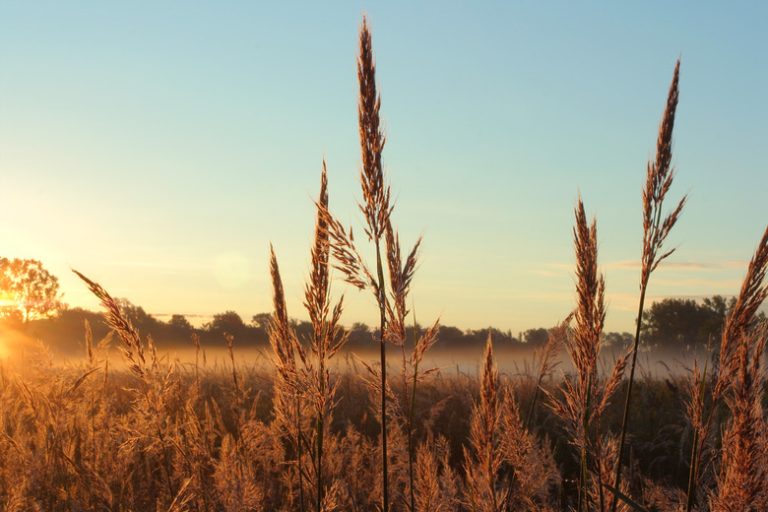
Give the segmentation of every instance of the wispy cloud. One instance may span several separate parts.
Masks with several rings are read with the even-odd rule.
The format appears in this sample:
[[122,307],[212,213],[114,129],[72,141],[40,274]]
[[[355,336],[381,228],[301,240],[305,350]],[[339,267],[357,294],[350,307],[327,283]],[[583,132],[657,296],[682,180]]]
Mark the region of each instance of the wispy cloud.
[[740,287],[741,283],[741,279],[737,278],[723,278],[719,279],[715,278],[686,277],[682,278],[675,278],[659,277],[655,279],[655,284],[663,286],[669,286],[681,288],[707,288],[716,291],[723,289],[737,291]]
[[[659,266],[659,270],[666,270],[689,271],[693,272],[702,271],[710,271],[727,270],[739,268],[745,268],[748,262],[735,260],[726,260],[728,261],[712,262],[682,261],[678,262],[674,261],[665,261]],[[640,268],[640,260],[622,260],[608,263],[602,266],[607,269],[627,269],[636,270]]]
[[[659,266],[659,271],[667,270],[669,271],[692,272],[708,272],[739,269],[745,269],[748,264],[748,261],[734,260],[727,260],[716,262],[682,261],[681,262],[665,261]],[[563,273],[571,273],[575,266],[571,263],[555,262],[546,264],[542,267],[536,268],[529,271],[530,274],[546,277],[552,277],[561,275]],[[600,265],[603,270],[627,270],[638,271],[640,268],[640,260],[620,260],[605,263]]]

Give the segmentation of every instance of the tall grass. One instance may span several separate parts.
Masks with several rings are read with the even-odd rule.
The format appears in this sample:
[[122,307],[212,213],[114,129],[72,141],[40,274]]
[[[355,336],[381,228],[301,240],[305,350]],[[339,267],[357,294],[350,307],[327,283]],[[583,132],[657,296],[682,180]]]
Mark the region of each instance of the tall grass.
[[767,438],[761,399],[764,392],[764,378],[761,367],[768,335],[765,324],[758,321],[757,312],[768,296],[768,284],[764,281],[768,267],[768,229],[767,227],[750,262],[738,297],[726,320],[720,342],[718,360],[711,377],[709,397],[705,397],[706,376],[693,375],[692,391],[687,408],[694,429],[689,474],[686,509],[690,512],[704,497],[700,491],[701,469],[706,453],[705,449],[711,441],[711,429],[721,402],[725,397],[732,418],[722,437],[722,463],[717,481],[719,490],[712,500],[712,510],[759,510],[765,507],[768,499],[768,485],[762,464],[756,461],[764,459]]
[[[613,488],[620,489],[625,441],[630,422],[631,402],[644,308],[650,276],[663,260],[673,254],[674,249],[664,252],[663,245],[683,210],[686,200],[685,195],[668,214],[664,214],[664,202],[674,180],[674,171],[672,167],[672,136],[679,93],[678,89],[680,61],[678,60],[675,66],[665,108],[658,135],[655,160],[647,164],[646,181],[642,195],[643,217],[643,242],[641,263],[640,294],[628,382],[626,390]],[[618,502],[618,494],[614,494],[610,511],[615,512]]]
[[604,300],[605,282],[598,269],[597,230],[596,221],[588,222],[583,204],[580,198],[575,209],[574,243],[576,259],[576,282],[577,304],[574,314],[573,334],[567,339],[566,348],[575,369],[575,377],[565,379],[561,388],[561,396],[550,395],[550,404],[555,412],[563,421],[571,442],[578,451],[579,468],[577,510],[607,510],[607,505],[604,486],[607,481],[605,472],[607,460],[612,456],[612,447],[601,428],[602,415],[621,382],[630,353],[618,359],[608,377],[602,379],[598,367],[606,313]]
[[[338,269],[342,272],[347,282],[360,289],[367,289],[372,292],[378,304],[380,364],[378,371],[380,399],[380,421],[382,511],[388,512],[390,507],[388,424],[387,344],[402,345],[406,342],[405,320],[408,314],[406,306],[411,282],[415,273],[420,239],[416,243],[403,262],[399,237],[392,223],[391,217],[394,206],[391,201],[390,187],[386,184],[382,163],[382,154],[385,138],[380,128],[379,113],[381,102],[377,92],[371,34],[365,17],[360,32],[358,67],[359,97],[358,102],[358,115],[362,162],[360,177],[363,199],[359,206],[365,221],[365,233],[375,252],[375,271],[371,271],[360,255],[351,229],[347,230],[325,208],[324,222]],[[412,445],[409,450],[409,458],[413,457]],[[385,267],[389,280],[385,279]]]

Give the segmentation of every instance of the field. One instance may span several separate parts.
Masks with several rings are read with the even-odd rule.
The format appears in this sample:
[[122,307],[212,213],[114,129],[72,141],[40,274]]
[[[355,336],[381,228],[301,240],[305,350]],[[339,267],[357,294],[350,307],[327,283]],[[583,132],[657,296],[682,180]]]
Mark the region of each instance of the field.
[[[305,407],[300,427],[275,413],[275,374],[269,353],[233,354],[234,367],[228,353],[203,356],[203,349],[171,362],[148,355],[145,374],[140,378],[127,371],[115,352],[85,340],[82,360],[57,367],[43,346],[29,348],[22,360],[6,361],[0,379],[0,404],[5,434],[0,445],[6,455],[0,464],[3,510],[313,510],[312,497],[316,494],[310,444],[302,455],[303,481],[299,480],[294,434],[312,431],[310,407]],[[512,460],[504,461],[497,477],[499,489],[515,481],[516,501],[510,501],[511,510],[566,510],[577,498],[578,462],[563,424],[541,397],[533,404],[539,363],[505,365],[516,354],[498,354],[501,388],[513,390],[514,397],[500,410],[512,417],[500,422],[496,436],[502,457],[514,456],[525,477],[514,479]],[[467,505],[470,490],[465,480],[469,466],[476,464],[472,451],[466,451],[481,386],[478,373],[445,366],[418,385],[413,414],[415,452],[414,495],[417,510],[491,510]],[[663,370],[643,373],[636,385],[635,408],[644,411],[633,423],[627,486],[650,509],[675,510],[684,505],[692,438],[690,421],[682,408],[689,398],[688,379],[681,373],[664,378]],[[323,509],[374,510],[380,502],[377,394],[365,381],[365,368],[350,355],[343,356],[331,381],[338,396],[324,444],[324,478],[336,504]],[[410,482],[407,435],[408,377],[396,363],[391,374],[390,472],[393,510],[409,510]],[[621,427],[621,404],[611,402],[601,417],[601,428],[615,432]],[[558,376],[545,377],[541,389],[557,394]],[[503,437],[520,444],[512,453],[504,453]],[[710,482],[716,475],[711,467],[703,481]]]
[[[167,510],[176,499],[176,510],[299,509],[300,492],[294,453],[274,412],[273,371],[240,363],[236,368],[204,364],[160,362],[140,381],[123,371],[108,370],[105,351],[94,350],[93,360],[63,368],[54,367],[43,349],[26,355],[24,373],[12,374],[4,367],[2,378],[2,407],[7,437],[3,440],[4,458],[2,468],[5,510]],[[477,376],[444,369],[420,386],[415,405],[415,433],[420,453],[416,483],[419,504],[431,497],[450,510],[466,491],[461,478],[465,464],[463,449],[479,387]],[[351,364],[333,379],[339,395],[327,441],[326,478],[335,482],[339,510],[371,510],[378,501],[378,484],[375,406],[377,401]],[[644,474],[670,484],[683,482],[687,464],[682,452],[668,452],[662,439],[683,437],[686,423],[679,409],[683,383],[648,379],[640,382],[638,403],[653,404],[655,414],[642,417],[632,445],[643,448],[633,463]],[[554,508],[572,492],[558,468],[576,469],[557,421],[544,405],[539,404],[530,426],[552,451],[543,462],[547,480],[536,492]],[[393,501],[404,508],[409,484],[406,446],[393,443],[392,465]],[[403,440],[406,423],[402,406],[407,402],[402,375],[394,375],[391,440]],[[521,411],[530,411],[534,376],[511,374],[503,379],[514,385]],[[620,412],[613,406],[606,413],[607,424],[616,428]],[[310,478],[305,479],[305,509],[310,509],[309,497],[315,492]],[[427,449],[441,454],[434,469],[426,465]],[[427,491],[430,478],[436,478],[441,488]],[[310,457],[305,454],[304,465],[311,466]],[[446,480],[444,471],[449,468],[453,475]],[[649,486],[641,478],[635,484]]]
[[[268,351],[240,356],[235,336],[223,334],[227,349],[214,360],[195,334],[183,359],[166,355],[126,317],[124,306],[82,268],[74,272],[100,303],[110,336],[94,341],[90,324],[83,326],[83,359],[56,365],[43,344],[30,346],[22,356],[4,359],[0,381],[0,511],[342,511],[483,512],[569,510],[584,511],[768,511],[768,437],[763,406],[766,396],[763,366],[768,327],[759,312],[768,294],[768,229],[762,235],[711,349],[665,371],[654,361],[666,356],[645,352],[641,337],[648,288],[655,270],[673,253],[666,242],[686,204],[685,196],[669,204],[673,180],[672,137],[679,92],[680,61],[676,64],[660,124],[655,157],[648,163],[641,200],[643,219],[636,332],[627,350],[609,353],[605,346],[605,286],[598,260],[598,230],[579,197],[574,210],[575,303],[571,314],[549,330],[546,343],[526,355],[525,362],[515,365],[489,332],[483,351],[455,366],[439,363],[439,320],[414,328],[410,287],[419,263],[420,239],[411,250],[402,249],[394,220],[397,214],[381,159],[385,141],[381,126],[371,34],[365,19],[360,30],[358,62],[362,229],[355,234],[330,211],[325,163],[315,204],[315,229],[303,303],[312,328],[300,336],[288,313],[277,254],[271,249],[270,273],[273,295]],[[371,353],[357,356],[344,350],[348,335],[338,280],[372,295],[380,322],[371,334]]]

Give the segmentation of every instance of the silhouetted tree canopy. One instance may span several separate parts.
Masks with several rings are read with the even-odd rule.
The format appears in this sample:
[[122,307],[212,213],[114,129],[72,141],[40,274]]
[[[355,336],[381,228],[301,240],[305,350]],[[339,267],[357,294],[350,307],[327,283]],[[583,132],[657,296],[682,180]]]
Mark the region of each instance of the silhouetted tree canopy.
[[115,299],[122,313],[139,331],[147,333],[154,333],[161,323],[161,322],[149,314],[141,307],[134,304],[126,298],[117,298]]
[[735,303],[735,299],[727,299],[721,296],[715,296],[705,299],[700,302],[690,299],[682,299],[670,298],[654,303],[646,313],[642,338],[642,343],[653,348],[692,349],[705,348],[708,344],[717,345],[721,334],[727,313]]
[[527,330],[523,334],[523,341],[531,346],[539,346],[543,345],[547,342],[549,334],[548,329],[542,328],[536,328]]
[[25,323],[34,318],[47,317],[64,308],[59,291],[59,285],[58,278],[45,269],[40,261],[32,259],[12,259],[0,257],[0,298],[4,299],[4,304],[0,312],[4,317],[19,318]]
[[607,347],[621,349],[625,349],[629,347],[634,341],[634,337],[631,333],[627,332],[607,332],[604,336],[604,342]]
[[251,323],[255,326],[267,330],[269,326],[272,316],[270,313],[260,313],[252,316]]
[[168,326],[172,329],[181,332],[189,334],[193,333],[193,326],[184,315],[177,314],[173,314],[168,322]]
[[231,310],[221,313],[215,314],[211,322],[204,324],[204,328],[210,331],[215,332],[235,334],[242,331],[246,326],[239,314]]
[[[735,300],[714,296],[698,301],[687,299],[667,299],[653,304],[647,309],[641,341],[646,347],[680,350],[702,349],[712,340],[714,346],[723,328],[724,319]],[[250,323],[246,324],[238,313],[230,310],[213,315],[211,321],[195,328],[183,314],[172,314],[165,323],[126,299],[117,299],[122,312],[139,330],[143,336],[151,336],[158,346],[191,346],[191,336],[195,332],[206,346],[224,346],[224,333],[233,334],[237,348],[264,347],[268,345],[268,327],[271,313],[260,313],[252,316]],[[55,349],[75,353],[82,349],[84,319],[92,325],[94,338],[98,341],[109,333],[100,313],[77,308],[67,309],[49,311],[50,318],[29,311],[27,328],[28,333],[52,345]],[[520,349],[541,347],[548,339],[548,329],[542,327],[529,329],[521,334],[522,340],[508,332],[493,328],[464,330],[451,326],[440,326],[436,349],[457,350],[481,350],[490,331],[493,336],[496,348],[501,350],[505,348]],[[359,321],[349,326],[347,347],[352,350],[368,350],[377,348],[378,331]],[[605,346],[623,350],[633,342],[633,335],[627,332],[608,332],[603,335]],[[311,334],[311,324],[304,320],[291,320],[301,342],[307,343]],[[413,343],[423,331],[424,327],[411,325],[406,328],[406,349],[410,350]],[[6,313],[2,321],[8,323],[10,316]],[[23,314],[17,310],[17,316]]]

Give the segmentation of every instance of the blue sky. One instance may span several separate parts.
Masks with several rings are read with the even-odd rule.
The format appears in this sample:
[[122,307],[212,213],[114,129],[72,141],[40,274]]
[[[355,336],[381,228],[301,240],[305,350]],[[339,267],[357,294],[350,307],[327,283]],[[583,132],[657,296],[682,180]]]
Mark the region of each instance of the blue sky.
[[[74,267],[151,312],[201,314],[233,309],[246,316],[269,309],[268,242],[274,243],[281,263],[292,315],[298,317],[313,225],[312,197],[316,194],[322,157],[328,160],[332,209],[345,221],[360,226],[357,210],[359,154],[356,121],[356,39],[362,13],[367,13],[372,26],[387,143],[383,159],[397,200],[396,222],[406,243],[424,234],[423,258],[413,289],[418,316],[470,328],[493,325],[514,331],[557,323],[573,306],[572,208],[580,191],[590,214],[596,215],[609,301],[608,329],[630,329],[636,308],[641,230],[640,191],[676,58],[681,57],[681,93],[674,147],[678,173],[672,197],[690,192],[690,202],[668,243],[679,250],[651,280],[652,298],[735,293],[755,245],[768,220],[768,143],[768,69],[765,65],[767,8],[761,3],[646,2],[633,5],[611,2],[284,2],[261,6],[253,2],[30,2],[1,0],[0,19],[0,254],[39,258],[60,277],[67,302],[94,308],[95,303],[67,269]],[[335,289],[348,297],[347,322],[376,319],[371,299],[337,282]]]

